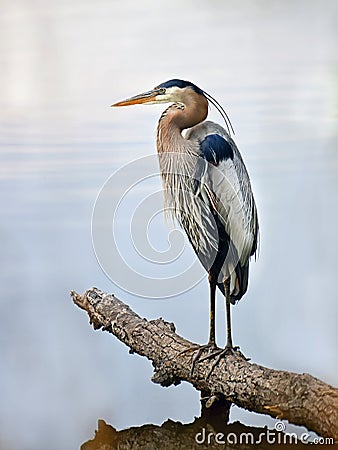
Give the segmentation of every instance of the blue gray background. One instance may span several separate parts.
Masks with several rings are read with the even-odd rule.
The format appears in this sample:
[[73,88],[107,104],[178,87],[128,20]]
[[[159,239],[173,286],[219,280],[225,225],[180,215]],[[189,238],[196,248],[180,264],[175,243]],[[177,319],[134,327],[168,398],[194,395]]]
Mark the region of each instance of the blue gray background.
[[[180,335],[203,344],[208,335],[208,289],[206,277],[191,291],[167,300],[145,300],[119,289],[103,274],[93,252],[91,237],[91,217],[95,199],[105,181],[116,170],[142,156],[155,153],[155,126],[163,107],[108,108],[111,103],[148,89],[165,80],[176,77],[191,80],[216,97],[229,113],[236,131],[236,140],[249,169],[259,212],[261,231],[261,249],[258,261],[252,263],[249,292],[233,310],[234,340],[253,361],[270,367],[308,373],[337,385],[337,287],[338,213],[337,204],[338,173],[337,132],[338,104],[338,7],[336,1],[191,1],[64,1],[2,0],[0,19],[0,187],[1,367],[0,448],[11,450],[76,448],[92,436],[99,417],[119,429],[150,422],[158,425],[168,418],[188,422],[199,413],[199,394],[188,384],[164,389],[150,382],[152,367],[146,359],[128,354],[127,348],[106,333],[92,331],[86,315],[71,304],[70,289],[80,292],[94,285],[119,296],[145,318],[161,317],[174,322]],[[254,425],[274,425],[271,419],[233,408],[231,419]],[[151,232],[155,248],[167,248],[168,228],[159,218]],[[220,297],[217,306],[217,332],[219,344],[224,344],[224,304]],[[147,194],[160,185],[157,178],[141,185]],[[209,118],[222,122],[218,114],[212,110]]]

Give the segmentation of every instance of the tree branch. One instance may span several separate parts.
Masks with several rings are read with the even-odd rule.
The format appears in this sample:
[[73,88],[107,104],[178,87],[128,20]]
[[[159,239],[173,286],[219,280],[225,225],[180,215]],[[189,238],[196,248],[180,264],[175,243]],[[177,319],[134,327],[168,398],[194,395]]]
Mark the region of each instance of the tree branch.
[[87,312],[94,329],[101,329],[113,334],[130,348],[131,353],[136,353],[151,360],[154,367],[152,381],[163,386],[178,385],[182,380],[190,383],[205,396],[206,392],[211,404],[213,399],[224,399],[250,411],[269,415],[276,418],[285,419],[296,425],[302,425],[324,437],[332,437],[338,441],[338,389],[333,387],[310,375],[274,370],[248,362],[239,352],[221,359],[207,380],[207,376],[215,360],[206,359],[197,363],[192,376],[190,373],[193,353],[189,350],[194,344],[175,333],[175,325],[161,319],[151,320],[142,319],[125,304],[112,295],[107,294],[94,287],[81,295],[71,292],[74,303]]

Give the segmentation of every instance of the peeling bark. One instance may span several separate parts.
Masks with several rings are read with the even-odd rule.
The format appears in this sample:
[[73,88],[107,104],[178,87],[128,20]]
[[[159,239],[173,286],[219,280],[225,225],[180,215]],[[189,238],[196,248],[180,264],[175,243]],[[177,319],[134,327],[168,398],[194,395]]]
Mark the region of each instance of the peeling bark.
[[207,359],[196,364],[193,374],[190,373],[192,359],[195,353],[188,350],[198,346],[176,334],[174,325],[161,319],[151,320],[142,319],[125,304],[112,295],[107,294],[93,287],[81,295],[71,292],[74,303],[87,312],[94,329],[101,329],[113,334],[130,348],[130,352],[144,356],[152,362],[154,369],[152,381],[163,386],[177,385],[182,381],[187,381],[211,400],[212,408],[219,408],[219,401],[226,407],[230,402],[250,411],[269,415],[274,418],[285,419],[294,424],[303,426],[324,437],[332,437],[338,441],[338,389],[333,387],[310,375],[270,369],[247,361],[239,351],[222,359],[206,379],[215,359]]

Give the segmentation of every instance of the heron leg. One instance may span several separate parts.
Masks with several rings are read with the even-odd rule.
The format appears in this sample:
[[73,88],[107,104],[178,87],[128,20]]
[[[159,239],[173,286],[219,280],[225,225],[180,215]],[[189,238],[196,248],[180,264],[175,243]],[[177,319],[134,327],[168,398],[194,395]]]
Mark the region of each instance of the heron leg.
[[210,293],[210,321],[209,336],[209,340],[208,344],[213,347],[217,346],[216,345],[215,332],[215,307],[216,285],[216,280],[215,282],[214,277],[211,276],[209,277]]
[[[231,319],[231,313],[230,309],[231,305],[230,286],[230,277],[224,281],[226,308],[226,319],[227,323],[226,344],[225,349],[220,349],[216,347],[215,332],[215,294],[217,283],[216,284],[217,276],[215,279],[209,272],[210,294],[210,331],[208,344],[199,347],[197,352],[193,359],[190,374],[192,377],[196,363],[202,362],[208,359],[216,358],[215,359],[206,377],[207,382],[215,367],[219,364],[220,360],[228,355],[236,355],[242,357],[246,360],[249,360],[240,352],[239,347],[234,347],[232,342]],[[201,356],[204,350],[208,350],[208,354],[202,357]]]
[[233,349],[232,339],[231,322],[231,314],[230,307],[231,309],[230,296],[230,277],[229,277],[225,280],[224,284],[226,301],[226,314],[227,330],[226,349]]
[[[217,355],[224,350],[217,349],[216,345],[215,330],[215,303],[216,293],[217,279],[217,275],[211,271],[209,273],[210,299],[210,314],[209,321],[210,319],[209,328],[209,339],[207,344],[200,346],[196,348],[198,350],[196,354],[192,360],[192,365],[190,373],[190,376],[192,376],[194,371],[195,366],[197,362],[201,362],[206,359],[217,356]],[[206,350],[208,351],[208,355],[201,358],[202,353]]]
[[[230,276],[224,282],[225,295],[226,305],[226,318],[227,326],[226,341],[226,345],[224,349],[217,352],[217,357],[207,375],[206,379],[207,381],[214,369],[218,364],[221,359],[227,355],[232,354],[236,354],[242,357],[246,360],[249,360],[239,351],[239,347],[234,347],[232,342],[231,319],[231,314],[230,307],[231,309],[230,284]],[[206,359],[208,357],[206,357],[201,360]]]

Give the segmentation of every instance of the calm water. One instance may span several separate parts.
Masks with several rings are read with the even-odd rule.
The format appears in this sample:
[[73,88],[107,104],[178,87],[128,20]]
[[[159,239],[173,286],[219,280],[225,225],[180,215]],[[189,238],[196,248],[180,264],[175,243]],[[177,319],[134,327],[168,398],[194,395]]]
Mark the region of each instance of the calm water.
[[[187,422],[200,412],[198,394],[186,384],[166,390],[150,382],[151,364],[143,358],[129,355],[127,349],[111,336],[92,330],[85,314],[73,306],[68,293],[72,288],[80,292],[93,285],[117,294],[142,316],[150,318],[162,317],[175,323],[179,333],[201,344],[207,340],[208,320],[207,279],[183,295],[167,300],[144,300],[123,291],[106,278],[96,260],[91,243],[91,215],[96,196],[107,178],[117,169],[139,157],[155,153],[154,134],[157,120],[163,108],[139,107],[114,110],[108,107],[112,102],[143,91],[173,77],[189,79],[211,93],[226,107],[236,131],[236,139],[249,169],[258,207],[261,227],[261,249],[258,261],[252,264],[249,293],[233,310],[234,340],[252,360],[271,367],[309,373],[337,385],[337,321],[338,182],[337,124],[338,112],[338,8],[335,1],[298,1],[290,2],[266,1],[226,1],[146,2],[36,1],[3,0],[1,4],[0,37],[1,253],[1,370],[0,447],[10,450],[77,448],[92,436],[99,417],[118,429],[149,423],[159,424],[168,418]],[[271,425],[273,420],[233,408],[231,418],[248,424]],[[162,250],[167,244],[167,229],[159,219],[153,231],[154,246]],[[218,299],[218,342],[224,343],[224,304]],[[141,186],[148,193],[159,180]],[[210,118],[220,121],[220,117],[212,110]]]

